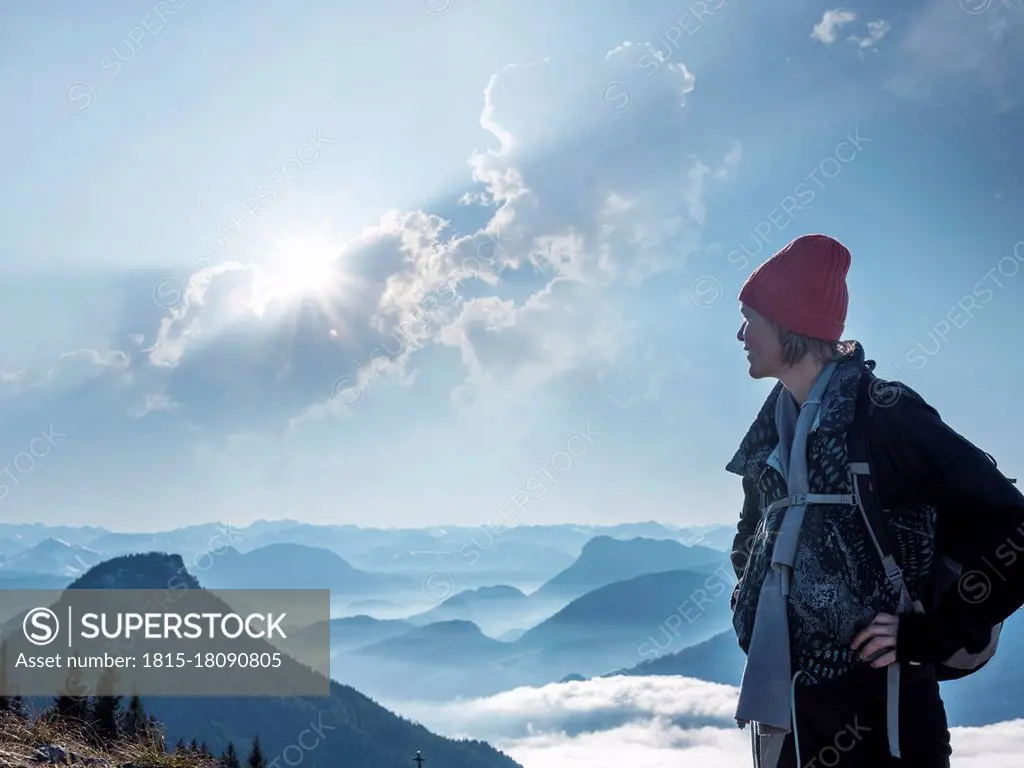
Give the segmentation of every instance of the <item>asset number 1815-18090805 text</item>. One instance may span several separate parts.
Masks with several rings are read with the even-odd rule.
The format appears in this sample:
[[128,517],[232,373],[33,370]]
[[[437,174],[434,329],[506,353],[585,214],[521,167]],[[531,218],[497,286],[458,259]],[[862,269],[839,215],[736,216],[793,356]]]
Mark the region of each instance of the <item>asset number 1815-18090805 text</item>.
[[224,652],[199,652],[192,654],[164,652],[166,653],[142,653],[143,667],[150,668],[170,667],[175,668],[193,667],[198,668],[250,667],[257,668],[276,668],[281,666],[281,652],[246,653]]

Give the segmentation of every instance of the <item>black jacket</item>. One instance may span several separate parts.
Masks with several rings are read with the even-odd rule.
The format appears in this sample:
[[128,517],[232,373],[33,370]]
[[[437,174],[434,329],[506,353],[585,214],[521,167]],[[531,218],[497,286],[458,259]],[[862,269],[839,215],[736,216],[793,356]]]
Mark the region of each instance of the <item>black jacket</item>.
[[[936,409],[917,396],[901,396],[910,389],[894,381],[884,406],[873,408],[868,428],[872,467],[877,492],[884,509],[918,502],[936,508],[936,548],[964,565],[959,587],[949,590],[935,612],[901,615],[897,641],[897,657],[899,661],[941,662],[962,647],[978,651],[987,639],[987,628],[1011,616],[1024,602],[1024,496],[993,462],[990,457],[944,423]],[[744,508],[739,521],[733,547],[733,566],[741,578],[760,515],[753,480],[744,476]]]

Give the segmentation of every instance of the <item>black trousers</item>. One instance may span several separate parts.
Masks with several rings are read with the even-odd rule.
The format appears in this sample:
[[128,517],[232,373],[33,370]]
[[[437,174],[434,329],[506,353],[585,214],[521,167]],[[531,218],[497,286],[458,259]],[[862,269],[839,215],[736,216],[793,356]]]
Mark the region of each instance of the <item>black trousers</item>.
[[886,716],[886,670],[865,665],[839,678],[815,686],[797,687],[795,702],[797,735],[799,740],[800,762],[796,760],[794,734],[786,735],[778,768],[823,768],[863,766],[873,768],[949,768],[951,749],[946,713],[933,667],[901,665],[900,722],[900,759],[892,757],[889,750]]

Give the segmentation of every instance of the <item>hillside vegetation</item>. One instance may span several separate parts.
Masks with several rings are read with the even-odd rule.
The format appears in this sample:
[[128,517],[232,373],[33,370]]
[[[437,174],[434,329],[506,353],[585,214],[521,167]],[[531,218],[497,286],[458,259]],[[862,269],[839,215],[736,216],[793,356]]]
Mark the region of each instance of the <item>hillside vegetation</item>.
[[[0,765],[16,768],[36,767],[49,764],[104,768],[241,768],[242,763],[232,744],[224,754],[216,756],[203,744],[179,742],[172,747],[167,744],[162,727],[145,712],[140,700],[133,698],[127,707],[122,708],[120,697],[76,698],[61,696],[46,708],[34,713],[19,697],[0,697]],[[253,768],[266,768],[266,762],[257,743],[244,763]]]

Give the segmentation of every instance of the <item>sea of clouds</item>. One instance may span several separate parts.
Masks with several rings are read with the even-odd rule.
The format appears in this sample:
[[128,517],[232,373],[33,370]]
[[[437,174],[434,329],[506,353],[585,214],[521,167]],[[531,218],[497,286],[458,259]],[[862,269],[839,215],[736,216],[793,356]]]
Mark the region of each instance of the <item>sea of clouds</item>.
[[[748,768],[751,764],[749,731],[737,728],[733,719],[738,689],[679,676],[626,677],[518,688],[489,697],[446,703],[388,702],[387,706],[445,736],[485,739],[527,768],[675,768],[685,765],[706,768]],[[959,727],[951,729],[953,749],[952,768],[1019,768],[1024,752],[1024,718],[981,727]]]

